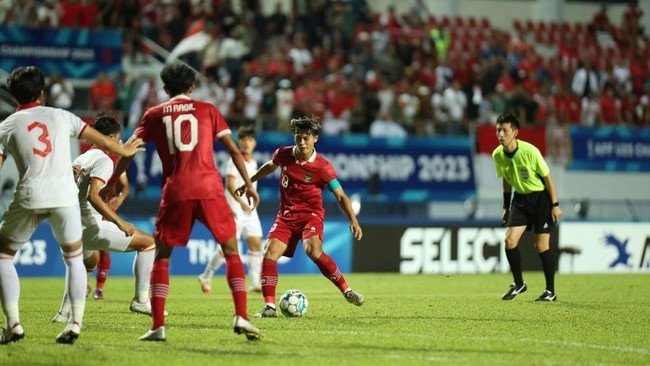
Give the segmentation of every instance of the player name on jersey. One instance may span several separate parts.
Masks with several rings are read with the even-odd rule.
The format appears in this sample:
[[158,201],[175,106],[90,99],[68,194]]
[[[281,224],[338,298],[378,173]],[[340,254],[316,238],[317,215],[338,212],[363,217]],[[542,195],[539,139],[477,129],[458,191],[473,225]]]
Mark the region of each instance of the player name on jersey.
[[187,112],[196,110],[193,103],[188,103],[186,104],[175,104],[167,105],[163,106],[163,113],[164,113]]

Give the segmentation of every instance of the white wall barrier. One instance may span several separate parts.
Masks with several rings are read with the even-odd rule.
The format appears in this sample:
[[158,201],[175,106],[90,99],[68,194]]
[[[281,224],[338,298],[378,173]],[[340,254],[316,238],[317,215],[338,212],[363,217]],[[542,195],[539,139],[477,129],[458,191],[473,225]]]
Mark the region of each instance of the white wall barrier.
[[560,255],[558,268],[560,273],[604,273],[643,272],[650,273],[650,223],[623,223],[601,222],[575,223],[567,222],[561,224],[559,228],[559,245]]

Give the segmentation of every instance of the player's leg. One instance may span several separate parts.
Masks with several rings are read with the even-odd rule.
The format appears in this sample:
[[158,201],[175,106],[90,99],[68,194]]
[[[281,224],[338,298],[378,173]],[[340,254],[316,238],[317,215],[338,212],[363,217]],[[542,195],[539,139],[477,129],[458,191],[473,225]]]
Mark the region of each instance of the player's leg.
[[256,340],[261,338],[261,332],[248,320],[247,307],[247,300],[245,280],[245,270],[238,251],[238,241],[235,235],[221,244],[224,255],[226,264],[226,276],[232,295],[235,308],[235,317],[233,321],[233,328],[235,333],[239,334],[243,334],[250,340]]
[[194,214],[197,201],[182,201],[177,203],[160,206],[156,221],[154,233],[156,251],[150,279],[150,296],[152,315],[152,325],[149,331],[138,339],[145,341],[166,341],[165,322],[165,305],[169,290],[169,264],[173,246],[187,244],[195,218]]
[[546,192],[537,194],[536,209],[533,219],[533,223],[535,230],[535,247],[540,257],[545,278],[546,286],[544,292],[535,301],[556,301],[557,297],[555,291],[554,280],[556,264],[554,256],[550,248],[550,236],[555,226],[551,213],[552,209],[550,198]]
[[84,257],[83,262],[86,269],[86,272],[89,273],[93,272],[97,267],[100,260],[100,251],[94,250],[84,250],[83,257]]
[[263,260],[261,251],[262,233],[261,223],[256,212],[253,213],[253,214],[239,221],[238,224],[240,224],[242,237],[246,240],[248,247],[248,260],[250,284],[249,290],[256,292],[261,292],[261,269]]
[[156,253],[151,273],[151,282],[150,287],[151,299],[152,325],[149,331],[139,338],[139,340],[148,341],[166,341],[164,310],[165,312],[165,305],[169,290],[169,263],[173,248],[162,243],[156,242]]
[[122,252],[137,251],[133,264],[133,271],[135,278],[135,293],[129,309],[134,312],[151,315],[151,308],[148,293],[149,293],[150,275],[155,253],[155,244],[152,236],[138,229],[136,229],[133,235],[128,237],[112,222],[106,221],[102,221],[92,225],[88,225],[84,230],[83,240],[85,248],[107,251]]
[[505,249],[506,257],[510,266],[513,278],[513,282],[508,289],[502,296],[502,300],[510,300],[519,294],[524,292],[528,289],[523,279],[521,260],[521,254],[518,247],[518,243],[526,228],[525,224],[524,226],[513,226],[506,228]]
[[99,261],[97,266],[96,279],[96,284],[94,294],[94,300],[100,300],[104,299],[104,295],[103,291],[105,283],[109,274],[111,262],[110,253],[111,252],[103,250],[99,252]]
[[[18,341],[24,337],[24,331],[20,322],[19,309],[20,285],[18,275],[13,260],[17,250],[10,249],[10,246],[4,238],[0,238],[0,298],[5,318],[5,325],[0,336],[0,344],[5,344]],[[21,246],[16,245],[17,249]]]
[[[68,289],[67,285],[69,277],[69,271],[66,266],[65,282],[64,289],[64,293],[61,306],[59,310],[52,320],[52,322],[64,323],[64,324],[68,323],[70,317],[71,309],[71,303],[70,298],[68,293]],[[96,267],[99,260],[99,251],[95,250],[83,250],[83,262],[87,273],[91,273]],[[86,295],[88,295],[88,291]]]
[[79,336],[82,325],[83,317],[85,309],[87,278],[86,269],[83,262],[82,235],[82,230],[79,205],[53,209],[48,218],[57,241],[60,243],[63,256],[69,275],[67,282],[68,294],[70,298],[71,306],[70,318],[67,325],[64,329],[56,338],[57,343],[74,343]]
[[23,338],[25,333],[20,321],[19,307],[20,289],[20,284],[18,274],[14,262],[14,257],[23,244],[28,241],[38,225],[38,217],[33,214],[33,212],[22,207],[13,201],[9,208],[4,215],[3,220],[0,224],[0,300],[5,318],[5,324],[0,335],[0,344],[5,344],[18,341]]
[[[319,235],[315,235],[308,238],[304,238],[303,241],[304,248],[306,253],[319,268],[322,274],[334,284],[341,292],[347,301],[355,305],[360,306],[365,303],[365,299],[363,295],[351,289],[348,285],[344,277],[340,271],[334,260],[325,253],[322,248],[323,244],[320,236]],[[319,227],[310,225],[309,227],[317,227],[317,233]],[[322,236],[322,224],[321,227],[320,233]]]
[[86,258],[86,253],[84,253],[84,264],[88,277],[87,281],[86,294],[87,298],[92,290],[90,284],[90,274],[97,269],[98,264],[100,259],[100,255],[99,251],[92,251],[92,254]]
[[137,228],[125,251],[137,251],[133,264],[133,272],[135,279],[135,291],[133,300],[129,310],[145,314],[151,315],[151,310],[149,296],[149,290],[151,279],[151,272],[154,260],[156,248],[154,238],[150,235],[138,229]]
[[546,285],[544,292],[535,301],[557,301],[557,296],[555,292],[554,280],[555,272],[555,262],[553,254],[550,248],[550,233],[541,233],[535,235],[535,247],[541,258]]
[[276,290],[278,283],[278,278],[277,261],[282,255],[293,256],[299,237],[299,231],[293,232],[287,222],[282,219],[278,218],[270,229],[266,243],[264,257],[262,263],[261,275],[262,293],[265,304],[264,308],[259,312],[255,314],[255,317],[277,317],[277,313],[275,305]]
[[275,238],[267,238],[266,250],[261,267],[261,287],[263,299],[265,304],[262,310],[254,314],[255,317],[277,317],[277,312],[275,304],[276,292],[278,281],[278,277],[277,262],[287,248],[287,245],[279,239]]
[[218,270],[225,262],[225,258],[222,249],[220,245],[218,245],[211,259],[206,266],[203,272],[198,277],[199,282],[201,286],[202,292],[207,293],[212,292],[211,283],[214,272]]
[[248,257],[249,269],[250,285],[249,290],[256,292],[262,292],[261,283],[261,275],[262,263],[263,259],[261,251],[261,244],[262,240],[261,236],[250,236],[245,239],[248,245]]
[[197,213],[197,217],[211,232],[216,241],[220,243],[226,263],[226,277],[232,294],[235,310],[235,315],[233,323],[234,332],[238,334],[243,334],[250,340],[255,340],[261,337],[260,331],[248,321],[247,308],[247,299],[245,283],[245,270],[239,254],[235,223],[225,200],[204,200],[200,201],[201,207]]

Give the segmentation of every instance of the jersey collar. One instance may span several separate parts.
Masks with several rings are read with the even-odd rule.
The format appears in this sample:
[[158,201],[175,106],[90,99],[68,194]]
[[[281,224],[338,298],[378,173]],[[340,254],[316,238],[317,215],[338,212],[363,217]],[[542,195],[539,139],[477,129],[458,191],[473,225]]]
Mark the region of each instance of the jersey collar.
[[30,102],[19,105],[16,110],[17,111],[18,111],[34,107],[40,106],[40,103],[36,102]]
[[293,155],[295,159],[299,164],[312,163],[315,161],[317,154],[315,147],[311,156],[306,160],[300,160],[297,156],[296,152],[297,146],[294,146],[292,150],[292,155]]
[[180,94],[175,96],[171,98],[170,97],[170,101],[180,99],[191,100],[191,99],[188,95],[184,94]]
[[517,145],[515,149],[511,152],[506,152],[505,149],[503,151],[504,155],[511,159],[512,159],[517,152],[519,148],[519,144],[517,140]]

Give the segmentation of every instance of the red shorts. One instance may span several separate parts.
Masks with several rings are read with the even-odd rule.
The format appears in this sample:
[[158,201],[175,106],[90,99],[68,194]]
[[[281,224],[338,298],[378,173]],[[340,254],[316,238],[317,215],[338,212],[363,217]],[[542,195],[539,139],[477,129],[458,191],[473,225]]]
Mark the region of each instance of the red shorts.
[[175,202],[170,204],[160,206],[156,220],[154,235],[155,240],[168,246],[186,246],[189,240],[193,225],[197,219],[206,226],[218,243],[223,243],[236,235],[236,228],[233,215],[225,200],[221,199],[208,199],[204,200],[191,200]]
[[305,240],[314,236],[318,236],[323,241],[323,219],[315,214],[309,213],[302,213],[298,214],[291,214],[287,217],[277,217],[267,236],[268,239],[276,239],[288,245],[282,256],[293,257],[297,244],[300,239]]

